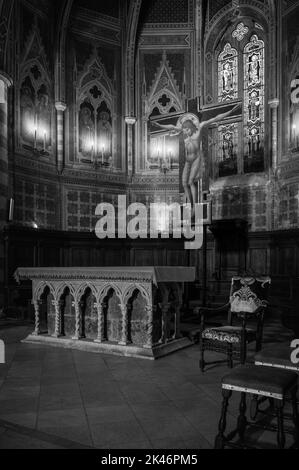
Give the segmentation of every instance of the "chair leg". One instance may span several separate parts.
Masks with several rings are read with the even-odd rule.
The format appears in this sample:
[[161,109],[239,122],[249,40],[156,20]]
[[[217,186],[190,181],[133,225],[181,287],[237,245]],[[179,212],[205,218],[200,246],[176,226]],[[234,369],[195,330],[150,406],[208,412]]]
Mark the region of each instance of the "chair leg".
[[278,448],[281,449],[285,449],[286,441],[284,427],[284,413],[283,415],[284,407],[284,402],[281,400],[275,400],[275,407],[277,415],[278,430],[277,434],[277,438]]
[[298,449],[299,445],[299,424],[298,413],[297,394],[297,386],[296,388],[292,394],[292,401],[293,415],[293,419],[295,430],[295,448]]
[[229,403],[229,401],[232,395],[232,392],[228,390],[223,390],[222,395],[223,395],[223,399],[221,417],[218,428],[219,432],[215,440],[215,448],[216,450],[220,450],[224,449],[225,445],[225,434],[227,423],[227,414]]
[[205,368],[204,351],[205,353],[204,346],[204,341],[202,338],[200,341],[200,369],[203,374],[204,372]]
[[241,350],[240,354],[241,364],[244,365],[246,364],[247,354],[247,344],[246,340],[241,342]]
[[252,397],[250,409],[250,417],[252,421],[256,421],[257,415],[258,417],[259,409],[259,399],[257,395],[256,395]]
[[246,397],[246,393],[241,393],[241,400],[239,409],[240,413],[238,420],[238,432],[241,442],[244,442],[244,438],[247,425],[248,424],[246,414],[247,408]]
[[232,344],[228,344],[227,351],[227,357],[228,367],[231,369],[233,369],[233,348]]

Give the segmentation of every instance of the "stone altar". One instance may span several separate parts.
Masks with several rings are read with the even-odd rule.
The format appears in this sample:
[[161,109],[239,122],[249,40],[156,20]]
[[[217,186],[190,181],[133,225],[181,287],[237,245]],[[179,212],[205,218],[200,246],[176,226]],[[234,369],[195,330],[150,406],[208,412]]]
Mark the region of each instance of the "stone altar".
[[[180,316],[183,303],[184,283],[195,281],[195,268],[177,267],[133,267],[127,268],[119,267],[93,268],[19,268],[15,273],[16,282],[32,280],[32,302],[35,312],[35,331],[24,341],[32,343],[45,343],[51,345],[94,352],[155,359],[192,345],[190,339],[181,337],[180,328]],[[41,322],[42,316],[46,318],[46,327]]]

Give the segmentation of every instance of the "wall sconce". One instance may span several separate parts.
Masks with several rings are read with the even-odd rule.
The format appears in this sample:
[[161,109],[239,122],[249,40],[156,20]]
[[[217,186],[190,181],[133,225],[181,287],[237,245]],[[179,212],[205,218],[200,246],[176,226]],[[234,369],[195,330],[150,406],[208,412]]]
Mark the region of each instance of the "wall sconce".
[[[47,141],[48,137],[50,134],[48,130],[44,127],[40,126],[38,123],[37,115],[36,115],[32,123],[28,122],[27,127],[28,130],[31,135],[32,133],[33,141],[33,147],[35,152],[41,152],[46,153],[47,149]],[[38,142],[42,143],[42,147],[39,151],[38,146]]]

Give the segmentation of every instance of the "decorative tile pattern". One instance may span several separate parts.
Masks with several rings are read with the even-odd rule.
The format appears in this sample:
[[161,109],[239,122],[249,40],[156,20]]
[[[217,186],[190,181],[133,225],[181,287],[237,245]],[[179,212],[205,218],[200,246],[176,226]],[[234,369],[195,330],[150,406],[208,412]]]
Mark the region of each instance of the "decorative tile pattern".
[[40,228],[45,228],[52,229],[56,228],[57,222],[57,199],[56,201],[57,191],[56,186],[52,184],[31,182],[27,180],[18,180],[16,186],[15,209],[15,221],[30,226],[34,223]]

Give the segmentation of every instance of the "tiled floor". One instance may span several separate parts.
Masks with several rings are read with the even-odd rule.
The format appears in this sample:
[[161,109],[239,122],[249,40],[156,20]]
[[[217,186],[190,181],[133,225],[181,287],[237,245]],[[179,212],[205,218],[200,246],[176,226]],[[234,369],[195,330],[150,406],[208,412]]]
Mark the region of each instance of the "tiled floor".
[[[6,342],[7,365],[0,367],[0,449],[24,448],[31,449],[86,449],[90,448],[107,449],[212,449],[217,430],[221,403],[221,378],[228,372],[225,364],[211,368],[203,376],[199,371],[198,362],[199,356],[198,345],[155,362],[37,346],[19,343],[31,331],[25,326],[9,326],[0,330],[0,338]],[[282,341],[289,338],[289,332],[282,332],[279,323],[272,323],[266,330],[266,342]],[[276,437],[271,434],[253,434],[253,440],[263,442],[265,447],[273,445]],[[233,429],[236,422],[238,402],[237,396],[230,405],[229,428]],[[211,353],[209,359],[223,358]]]

